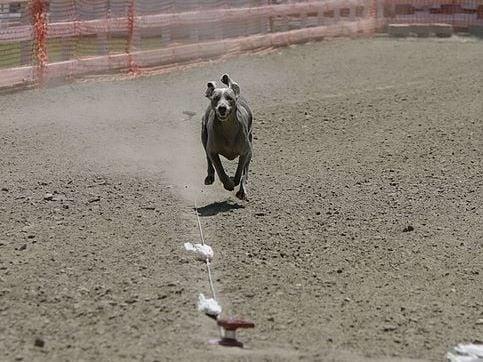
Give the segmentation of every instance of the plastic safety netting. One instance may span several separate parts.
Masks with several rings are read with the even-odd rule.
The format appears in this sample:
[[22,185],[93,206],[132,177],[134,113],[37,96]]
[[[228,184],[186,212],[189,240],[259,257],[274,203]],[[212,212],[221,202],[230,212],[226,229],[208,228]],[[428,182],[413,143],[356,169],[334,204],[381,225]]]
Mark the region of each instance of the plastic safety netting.
[[174,64],[218,57],[223,55],[285,45],[336,36],[371,34],[390,23],[447,23],[460,28],[483,25],[483,0],[322,0],[145,0],[34,0],[24,1],[0,0],[0,87],[27,84],[40,84],[52,79],[66,79],[82,74],[126,70],[136,73],[145,67]]

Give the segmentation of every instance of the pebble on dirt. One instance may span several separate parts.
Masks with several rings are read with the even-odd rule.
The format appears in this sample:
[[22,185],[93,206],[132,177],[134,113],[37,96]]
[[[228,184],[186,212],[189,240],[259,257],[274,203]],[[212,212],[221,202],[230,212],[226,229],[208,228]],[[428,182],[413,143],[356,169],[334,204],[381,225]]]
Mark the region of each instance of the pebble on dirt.
[[46,193],[44,196],[44,200],[49,201],[53,200],[53,194],[49,193]]
[[184,114],[190,117],[192,117],[196,115],[196,114],[195,112],[184,110],[186,111],[181,112]]
[[27,246],[27,244],[24,244],[17,249],[20,251],[26,250]]
[[45,345],[45,341],[41,338],[37,337],[34,342],[34,345],[37,347],[43,348]]
[[141,208],[141,209],[148,210],[153,210],[157,209],[153,206],[144,206],[142,207]]
[[410,225],[409,225],[402,230],[404,232],[410,232],[414,230],[414,227]]
[[397,329],[398,328],[394,325],[388,325],[384,326],[383,330],[386,332],[393,331]]

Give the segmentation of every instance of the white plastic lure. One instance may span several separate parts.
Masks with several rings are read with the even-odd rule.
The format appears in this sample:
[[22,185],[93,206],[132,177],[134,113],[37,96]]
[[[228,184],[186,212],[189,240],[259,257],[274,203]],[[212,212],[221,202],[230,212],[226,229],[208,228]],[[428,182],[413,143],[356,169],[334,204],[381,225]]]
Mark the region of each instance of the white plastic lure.
[[187,242],[183,245],[187,251],[191,251],[196,253],[197,258],[200,260],[206,261],[207,260],[211,261],[214,255],[213,249],[209,246],[205,244],[194,244]]
[[451,350],[447,353],[447,358],[449,362],[483,362],[483,344],[460,344]]
[[221,314],[222,310],[221,306],[218,303],[215,299],[211,298],[207,299],[202,293],[200,293],[198,299],[198,310],[203,313],[213,317],[216,317]]

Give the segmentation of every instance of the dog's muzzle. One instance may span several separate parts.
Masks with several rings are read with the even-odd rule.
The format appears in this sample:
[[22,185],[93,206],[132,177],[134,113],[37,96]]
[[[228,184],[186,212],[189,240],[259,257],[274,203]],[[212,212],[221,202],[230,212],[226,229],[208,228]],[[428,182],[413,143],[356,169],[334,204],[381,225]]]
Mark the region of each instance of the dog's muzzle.
[[217,106],[217,111],[219,115],[219,116],[224,117],[226,117],[228,112],[228,110],[226,106],[219,106],[218,108]]

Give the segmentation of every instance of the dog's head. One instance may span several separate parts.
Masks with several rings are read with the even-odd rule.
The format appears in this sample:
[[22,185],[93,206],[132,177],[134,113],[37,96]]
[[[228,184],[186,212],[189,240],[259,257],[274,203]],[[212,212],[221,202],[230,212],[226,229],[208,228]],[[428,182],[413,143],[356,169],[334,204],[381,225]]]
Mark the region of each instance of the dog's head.
[[208,82],[207,89],[205,94],[208,99],[210,99],[212,108],[215,112],[218,119],[222,120],[222,121],[230,117],[231,114],[236,111],[236,106],[238,97],[240,93],[240,89],[237,83],[233,82],[228,75],[229,74],[224,74],[220,80],[229,87],[223,88],[217,88],[216,82]]

